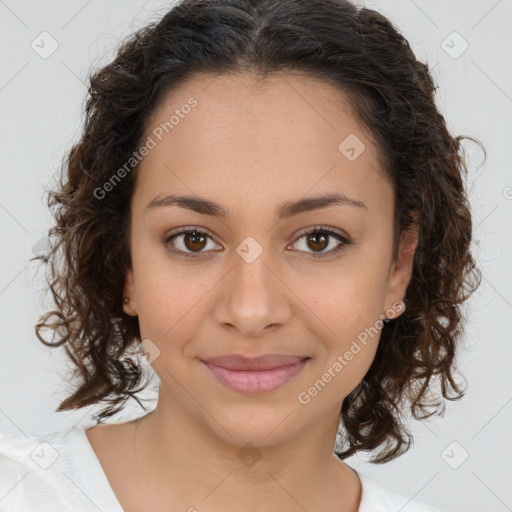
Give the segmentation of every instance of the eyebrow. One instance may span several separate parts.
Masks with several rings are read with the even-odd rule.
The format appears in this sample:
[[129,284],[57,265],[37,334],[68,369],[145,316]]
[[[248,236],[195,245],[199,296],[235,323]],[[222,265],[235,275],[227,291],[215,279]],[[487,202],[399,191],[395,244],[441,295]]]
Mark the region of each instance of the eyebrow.
[[[352,206],[367,211],[367,207],[362,201],[354,199],[340,193],[329,194],[302,198],[296,201],[288,201],[281,204],[276,210],[276,215],[278,219],[284,219],[289,218],[298,214],[332,206]],[[146,210],[152,210],[156,208],[170,206],[176,206],[193,211],[200,214],[215,216],[223,218],[229,218],[230,214],[223,206],[211,200],[197,196],[171,194],[164,196],[157,196],[146,206]]]

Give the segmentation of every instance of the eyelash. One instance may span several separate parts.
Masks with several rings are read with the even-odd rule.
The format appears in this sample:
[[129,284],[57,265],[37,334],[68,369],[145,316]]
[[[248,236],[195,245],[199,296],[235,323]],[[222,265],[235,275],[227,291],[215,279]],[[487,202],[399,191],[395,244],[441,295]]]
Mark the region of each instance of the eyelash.
[[[299,240],[310,235],[319,234],[324,234],[337,239],[340,243],[336,248],[324,253],[307,253],[310,259],[317,260],[339,253],[354,242],[332,229],[319,226],[315,226],[308,231],[302,233],[297,240]],[[192,234],[205,235],[211,238],[208,233],[196,227],[189,227],[185,228],[181,228],[173,234],[165,237],[162,241],[164,245],[171,253],[188,258],[198,258],[202,257],[203,253],[189,253],[179,250],[171,248],[168,244],[174,239],[183,234]]]

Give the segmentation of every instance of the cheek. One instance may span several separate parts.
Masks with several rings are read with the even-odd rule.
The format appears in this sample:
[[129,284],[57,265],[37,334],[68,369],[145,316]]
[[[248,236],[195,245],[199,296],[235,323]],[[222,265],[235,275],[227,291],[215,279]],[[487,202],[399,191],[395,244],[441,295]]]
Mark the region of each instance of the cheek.
[[370,268],[354,264],[329,270],[323,277],[319,274],[308,279],[296,279],[294,290],[297,294],[309,308],[310,316],[319,318],[329,332],[340,340],[357,334],[360,329],[374,324],[382,310],[382,306],[385,295],[385,278],[381,269],[374,267]]
[[[323,348],[318,354],[321,358],[323,376],[335,384],[330,387],[334,393],[347,393],[357,386],[366,373],[374,358],[378,345],[383,324],[381,317],[385,291],[385,278],[382,268],[368,268],[354,265],[340,271],[335,279],[323,280],[313,279],[308,283],[302,283],[301,288],[306,292],[301,297],[309,307],[306,314],[310,318],[308,328],[316,334]],[[332,378],[333,373],[337,378]]]
[[163,383],[169,381],[169,374],[181,379],[184,371],[183,360],[194,354],[187,354],[194,346],[191,342],[196,334],[198,327],[204,320],[205,313],[201,308],[203,304],[202,298],[207,294],[207,289],[199,286],[191,286],[190,280],[181,280],[174,278],[167,283],[158,279],[158,275],[155,271],[140,288],[138,295],[140,301],[139,314],[139,322],[142,340],[148,340],[147,345],[152,359],[151,364],[153,369]]
[[[373,362],[379,343],[383,323],[379,315],[381,311],[378,302],[375,298],[375,290],[370,286],[363,288],[359,286],[350,286],[345,282],[345,288],[334,296],[312,297],[312,303],[321,313],[322,321],[329,329],[323,327],[319,330],[314,331],[321,342],[321,348],[317,345],[319,360],[317,378],[322,382],[318,384],[321,388],[324,384],[330,388],[322,400],[325,400],[325,406],[338,398],[347,396],[361,381]],[[311,382],[312,387],[317,385]]]
[[197,326],[204,315],[204,300],[211,287],[207,286],[202,278],[190,279],[192,278],[182,279],[174,275],[170,278],[165,279],[155,270],[147,276],[146,281],[137,283],[137,294],[139,302],[139,319],[141,327],[141,334],[147,337],[153,336],[165,343],[171,340],[179,340],[179,332],[186,333],[193,325]]
[[191,266],[182,266],[173,264],[163,250],[154,243],[148,248],[142,249],[142,243],[139,251],[134,251],[133,260],[138,307],[138,315],[142,339],[150,339],[163,351],[167,352],[180,350],[179,343],[190,336],[192,327],[199,325],[200,319],[205,314],[202,310],[204,300],[212,286],[208,282],[201,274]]

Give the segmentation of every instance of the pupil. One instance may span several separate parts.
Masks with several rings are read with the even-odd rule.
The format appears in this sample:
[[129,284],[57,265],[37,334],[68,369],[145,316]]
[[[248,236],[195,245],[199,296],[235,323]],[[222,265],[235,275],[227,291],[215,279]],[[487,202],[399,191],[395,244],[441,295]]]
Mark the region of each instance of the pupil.
[[[310,247],[312,248],[316,250],[316,249],[323,250],[329,244],[325,244],[327,237],[323,234],[316,233],[309,236],[309,242],[314,242],[312,243],[318,247]],[[317,239],[321,240],[320,243]],[[317,246],[320,245],[320,247]]]
[[[198,233],[194,232],[185,234],[185,245],[191,250],[195,249],[200,250],[204,247],[205,237]],[[327,246],[326,242],[328,237],[320,233],[316,233],[309,236],[308,242],[312,249],[320,251],[324,250]],[[200,245],[200,247],[191,247],[189,241],[194,245]]]
[[[190,244],[186,242],[191,239],[192,243],[193,244],[198,244],[202,246],[200,247],[195,247],[195,250],[196,249],[200,250],[204,247],[205,237],[202,235],[195,232],[191,233],[187,233],[185,236],[185,245],[186,245],[188,249],[192,250],[194,249],[194,247],[190,247]],[[201,240],[201,242],[199,241],[197,240]]]

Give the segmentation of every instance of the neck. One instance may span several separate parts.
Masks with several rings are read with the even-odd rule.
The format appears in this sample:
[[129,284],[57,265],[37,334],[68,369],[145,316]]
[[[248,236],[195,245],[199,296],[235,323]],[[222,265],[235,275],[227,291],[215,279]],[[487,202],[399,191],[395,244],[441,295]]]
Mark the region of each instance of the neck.
[[154,411],[136,422],[134,432],[135,464],[149,494],[162,496],[162,500],[184,510],[238,510],[243,503],[243,509],[248,512],[264,510],[317,510],[356,511],[359,501],[359,481],[354,472],[333,454],[333,444],[338,424],[338,411],[332,411],[328,416],[319,419],[308,429],[288,439],[277,437],[274,432],[273,441],[253,443],[240,441],[236,436],[224,431],[221,424],[217,422],[221,435],[215,435],[210,428],[190,416],[161,390],[158,403]]

